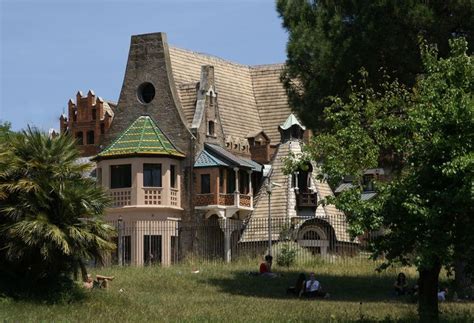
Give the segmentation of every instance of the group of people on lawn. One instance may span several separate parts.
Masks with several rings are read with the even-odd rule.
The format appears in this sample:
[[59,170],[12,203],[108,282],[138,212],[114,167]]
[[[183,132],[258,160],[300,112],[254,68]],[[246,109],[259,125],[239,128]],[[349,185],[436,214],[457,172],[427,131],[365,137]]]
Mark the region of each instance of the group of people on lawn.
[[[413,285],[415,286],[409,287],[409,286],[406,279],[406,275],[403,272],[399,273],[396,280],[393,285],[396,297],[397,296],[410,295],[416,297],[418,296],[419,288],[418,284]],[[448,287],[443,287],[445,288],[440,288],[437,295],[439,301],[445,301],[448,291]]]
[[[325,292],[322,287],[320,282],[316,280],[314,272],[310,272],[308,280],[304,273],[300,273],[294,286],[289,287],[287,290],[287,294],[292,294],[299,297],[314,298],[329,298],[329,293]],[[419,289],[418,284],[416,284],[410,288],[408,284],[404,273],[399,273],[393,287],[396,296],[410,295],[416,297],[418,296]],[[273,257],[271,255],[267,255],[264,262],[260,264],[259,272],[259,276],[271,278],[278,277],[278,275],[271,270]],[[438,292],[438,301],[445,301],[448,290],[447,288],[441,288]]]
[[[311,272],[308,280],[304,273],[300,273],[296,282],[295,286],[289,287],[287,290],[287,294],[293,294],[299,297],[316,298],[316,297],[327,298],[329,297],[329,293],[324,292],[321,285],[319,281],[315,279],[315,275],[314,272]],[[279,276],[271,271],[273,257],[270,255],[265,256],[265,257],[265,262],[261,263],[259,270],[259,274],[263,277],[273,278]]]
[[[287,294],[292,294],[298,297],[315,298],[328,298],[330,294],[323,290],[320,282],[316,280],[314,272],[310,272],[308,280],[305,273],[300,273],[294,286],[289,287],[287,290]],[[412,287],[409,287],[404,273],[399,273],[393,285],[394,291],[396,296],[411,295],[416,297],[418,294],[418,284],[416,284]],[[84,281],[83,285],[85,289],[100,288],[107,288],[109,281],[112,281],[115,277],[111,276],[96,275],[95,281],[90,274]],[[270,255],[266,255],[264,262],[260,264],[258,276],[273,278],[280,276],[272,271],[273,257]],[[444,301],[448,292],[447,288],[441,288],[438,293],[438,301]]]

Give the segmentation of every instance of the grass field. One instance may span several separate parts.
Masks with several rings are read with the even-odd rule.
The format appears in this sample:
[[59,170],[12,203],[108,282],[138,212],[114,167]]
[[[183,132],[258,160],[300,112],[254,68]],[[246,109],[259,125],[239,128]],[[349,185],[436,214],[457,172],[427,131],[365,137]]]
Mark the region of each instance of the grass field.
[[[138,268],[103,268],[99,273],[116,277],[108,290],[98,290],[86,291],[83,299],[70,304],[59,304],[53,305],[36,302],[19,302],[8,299],[0,299],[0,320],[6,322],[44,321],[49,322],[81,321],[122,322],[209,321],[283,322],[306,321],[338,322],[343,321],[416,321],[416,305],[407,298],[397,298],[392,295],[391,288],[395,276],[400,269],[393,268],[380,274],[374,271],[375,265],[371,262],[361,262],[342,264],[317,263],[288,269],[274,268],[283,275],[278,278],[270,279],[248,276],[247,272],[256,270],[258,263],[254,261],[228,265],[224,264],[191,264],[175,266],[167,268],[156,267]],[[298,299],[285,295],[286,288],[293,284],[299,272],[314,271],[323,285],[331,294],[330,299],[306,300]],[[442,321],[454,322],[474,322],[474,303],[454,302],[447,302],[440,305]],[[415,280],[415,271],[404,269],[411,283]],[[192,273],[196,268],[200,273]]]

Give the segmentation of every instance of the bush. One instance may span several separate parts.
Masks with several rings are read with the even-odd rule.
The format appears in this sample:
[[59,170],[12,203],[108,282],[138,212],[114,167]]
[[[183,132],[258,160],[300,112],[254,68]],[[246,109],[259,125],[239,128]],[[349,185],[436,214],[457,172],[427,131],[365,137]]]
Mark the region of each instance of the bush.
[[302,263],[306,259],[310,259],[313,257],[310,251],[302,247],[298,243],[291,241],[281,242],[277,243],[272,246],[272,254],[276,259],[276,263],[280,266],[284,266],[289,267],[298,263]]

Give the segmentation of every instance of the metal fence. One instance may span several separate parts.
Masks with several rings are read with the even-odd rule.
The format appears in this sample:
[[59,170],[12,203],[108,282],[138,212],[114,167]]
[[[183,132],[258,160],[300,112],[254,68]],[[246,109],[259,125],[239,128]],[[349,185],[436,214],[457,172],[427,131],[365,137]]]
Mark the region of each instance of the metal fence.
[[210,218],[196,223],[174,220],[152,221],[113,222],[118,234],[115,240],[118,249],[111,255],[109,264],[130,265],[172,265],[191,258],[206,262],[219,261],[235,261],[243,259],[260,259],[267,254],[272,254],[277,263],[287,259],[292,259],[297,263],[304,263],[316,261],[345,262],[369,258],[369,246],[377,234],[369,234],[353,238],[348,236],[346,223],[340,227],[322,219],[298,219],[274,218],[270,222],[265,218],[260,218],[243,221],[231,219]]

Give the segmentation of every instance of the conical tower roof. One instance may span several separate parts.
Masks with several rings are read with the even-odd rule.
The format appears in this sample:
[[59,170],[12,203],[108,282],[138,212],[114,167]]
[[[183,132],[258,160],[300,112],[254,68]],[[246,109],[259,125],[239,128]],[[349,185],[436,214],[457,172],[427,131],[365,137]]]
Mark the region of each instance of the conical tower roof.
[[105,159],[122,157],[145,156],[164,156],[185,157],[184,153],[178,150],[168,137],[165,135],[150,116],[140,116],[106,148],[97,155],[94,159]]

